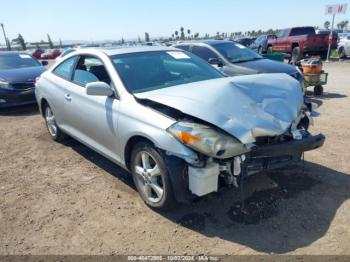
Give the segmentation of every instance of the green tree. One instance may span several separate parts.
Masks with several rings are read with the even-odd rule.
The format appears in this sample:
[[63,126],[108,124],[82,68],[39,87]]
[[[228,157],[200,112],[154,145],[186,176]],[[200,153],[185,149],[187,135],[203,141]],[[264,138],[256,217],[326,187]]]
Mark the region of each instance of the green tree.
[[18,37],[12,40],[12,42],[21,46],[22,50],[26,50],[26,44],[24,39],[22,35],[20,34],[18,34]]
[[47,34],[48,42],[50,49],[53,49],[54,47],[53,43],[49,34]]
[[328,30],[330,26],[330,21],[325,21],[324,24],[324,28]]
[[177,40],[178,38],[178,31],[176,29],[175,34]]
[[149,33],[147,32],[145,32],[145,42],[150,42],[150,40]]
[[189,40],[191,37],[190,38],[191,30],[189,29],[187,30],[188,38]]
[[185,38],[184,29],[182,26],[180,29],[181,34],[180,32],[180,36],[181,40],[184,40]]

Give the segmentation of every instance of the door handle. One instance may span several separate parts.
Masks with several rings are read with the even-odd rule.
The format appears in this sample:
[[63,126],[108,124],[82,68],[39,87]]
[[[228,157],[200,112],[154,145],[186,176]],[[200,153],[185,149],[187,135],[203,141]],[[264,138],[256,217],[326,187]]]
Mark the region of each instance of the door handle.
[[68,101],[72,101],[70,100],[72,99],[70,94],[66,94],[64,95],[66,100]]

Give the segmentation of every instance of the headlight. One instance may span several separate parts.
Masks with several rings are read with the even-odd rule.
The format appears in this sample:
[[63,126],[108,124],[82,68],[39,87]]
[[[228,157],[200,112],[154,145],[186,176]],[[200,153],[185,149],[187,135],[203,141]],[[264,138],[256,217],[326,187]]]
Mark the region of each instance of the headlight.
[[241,154],[245,153],[249,151],[247,147],[243,144],[234,138],[218,131],[213,128],[201,124],[186,122],[178,122],[168,128],[167,131],[171,134],[178,140],[182,143],[191,148],[199,152],[211,157],[218,158],[229,158]]
[[9,89],[9,83],[8,82],[2,81],[0,79],[0,88],[7,89]]

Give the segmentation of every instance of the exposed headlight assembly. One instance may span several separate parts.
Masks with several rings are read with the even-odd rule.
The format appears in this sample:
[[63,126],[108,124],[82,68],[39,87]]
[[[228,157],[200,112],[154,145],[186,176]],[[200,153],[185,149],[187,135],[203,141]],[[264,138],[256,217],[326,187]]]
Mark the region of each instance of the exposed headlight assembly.
[[212,128],[201,124],[186,122],[177,122],[168,128],[167,131],[171,134],[178,140],[182,143],[191,148],[203,154],[211,157],[223,159],[228,158],[248,152],[249,150],[246,146],[236,139]]

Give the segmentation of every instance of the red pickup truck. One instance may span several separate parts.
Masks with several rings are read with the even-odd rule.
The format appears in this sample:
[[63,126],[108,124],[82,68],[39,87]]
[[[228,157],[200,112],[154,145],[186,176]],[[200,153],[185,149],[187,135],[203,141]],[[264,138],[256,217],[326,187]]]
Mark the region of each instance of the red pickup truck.
[[314,27],[295,27],[286,29],[279,30],[276,35],[269,39],[268,44],[268,52],[281,52],[286,53],[291,55],[291,62],[296,62],[302,59],[306,55],[319,55],[323,58],[325,58],[327,54],[328,46],[330,40],[331,44],[331,48],[336,50],[337,46],[338,38],[337,34],[333,34],[330,38],[328,34],[316,34]]

